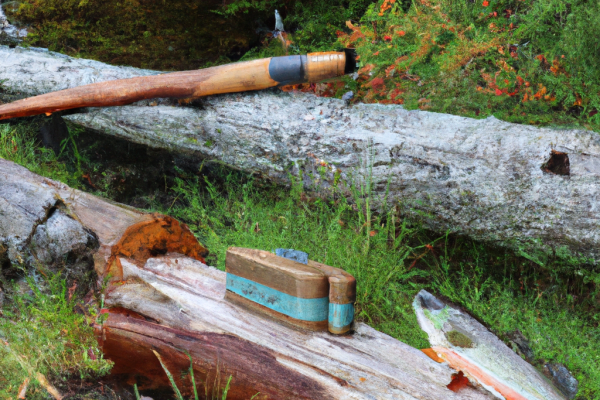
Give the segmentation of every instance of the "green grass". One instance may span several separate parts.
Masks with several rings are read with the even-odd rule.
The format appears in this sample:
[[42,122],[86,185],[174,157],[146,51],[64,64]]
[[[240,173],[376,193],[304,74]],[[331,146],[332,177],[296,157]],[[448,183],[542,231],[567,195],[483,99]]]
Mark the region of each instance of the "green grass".
[[[17,124],[19,125],[0,124],[0,157],[26,167],[33,172],[40,175],[61,181],[73,187],[80,187],[79,180],[80,176],[71,168],[67,166],[66,159],[57,157],[51,149],[47,149],[40,146],[36,138],[36,125],[32,123]],[[66,145],[62,148],[66,149]],[[71,149],[71,153],[75,153]]]
[[[224,170],[202,180],[197,177],[178,179],[174,189],[179,201],[168,212],[187,223],[211,252],[207,261],[223,270],[226,250],[230,245],[271,250],[279,247],[299,249],[308,252],[311,259],[345,269],[356,277],[358,284],[357,292],[356,317],[377,329],[417,348],[429,347],[426,335],[419,329],[411,304],[415,294],[423,287],[454,302],[465,308],[502,338],[518,329],[530,340],[537,359],[564,363],[580,382],[580,395],[596,398],[600,395],[600,341],[597,285],[578,278],[575,266],[562,259],[548,260],[543,266],[501,249],[491,249],[481,244],[461,238],[438,236],[408,223],[392,212],[368,216],[364,209],[365,199],[356,198],[358,207],[342,199],[330,200],[309,197],[296,186],[289,190],[242,178],[237,174]],[[578,265],[581,269],[594,267]]]
[[27,392],[27,399],[47,399],[48,395],[35,379],[35,373],[40,373],[61,390],[68,379],[79,380],[102,376],[110,370],[111,363],[103,359],[89,323],[92,322],[85,316],[72,311],[79,301],[75,298],[69,299],[69,293],[65,282],[59,275],[51,276],[46,273],[47,279],[42,275],[37,275],[37,279],[28,278],[26,284],[22,284],[18,287],[9,285],[11,292],[0,313],[0,391],[0,399],[14,399],[20,386],[26,378],[31,378],[31,383]]

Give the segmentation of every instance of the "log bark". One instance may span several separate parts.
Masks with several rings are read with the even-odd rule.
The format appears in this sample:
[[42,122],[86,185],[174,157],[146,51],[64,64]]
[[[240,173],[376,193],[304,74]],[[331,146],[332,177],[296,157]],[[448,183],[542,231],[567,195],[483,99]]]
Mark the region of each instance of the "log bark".
[[[528,253],[535,259],[537,252],[586,257],[594,263],[600,260],[600,139],[596,133],[582,130],[539,128],[508,123],[492,118],[480,120],[420,111],[408,111],[399,106],[368,105],[362,104],[347,108],[341,100],[319,98],[310,95],[267,92],[235,94],[206,98],[201,108],[139,105],[101,109],[87,109],[82,113],[65,116],[67,120],[93,130],[157,148],[167,149],[221,162],[238,169],[259,174],[288,185],[290,176],[301,172],[306,189],[328,195],[336,183],[346,196],[350,196],[349,185],[369,185],[372,189],[373,207],[380,209],[384,201],[433,230],[454,232]],[[110,66],[87,60],[78,60],[38,50],[0,48],[0,56],[5,60],[0,67],[0,79],[8,79],[4,86],[30,95],[97,81],[155,73],[150,71]]]
[[143,265],[145,260],[155,255],[173,251],[201,260],[206,251],[197,241],[187,226],[167,216],[141,212],[135,209],[73,189],[61,183],[34,174],[25,168],[0,158],[0,261],[4,259],[4,264],[57,267],[67,261],[71,271],[77,275],[85,274],[92,265],[100,279],[109,275],[115,280],[123,278],[118,257],[126,256]]

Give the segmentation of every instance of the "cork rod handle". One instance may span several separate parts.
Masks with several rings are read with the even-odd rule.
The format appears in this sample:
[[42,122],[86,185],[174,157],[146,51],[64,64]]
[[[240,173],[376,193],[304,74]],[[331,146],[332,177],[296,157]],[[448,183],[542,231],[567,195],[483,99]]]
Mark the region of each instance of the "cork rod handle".
[[343,75],[354,68],[354,59],[343,52],[324,52],[305,55],[275,57],[225,65],[198,70],[178,72],[95,83],[45,94],[20,100],[0,106],[0,120],[9,118],[30,116],[44,113],[48,115],[58,111],[83,107],[101,107],[127,105],[140,100],[169,97],[176,98],[194,98],[217,94],[265,89],[270,87],[309,82],[315,82]]

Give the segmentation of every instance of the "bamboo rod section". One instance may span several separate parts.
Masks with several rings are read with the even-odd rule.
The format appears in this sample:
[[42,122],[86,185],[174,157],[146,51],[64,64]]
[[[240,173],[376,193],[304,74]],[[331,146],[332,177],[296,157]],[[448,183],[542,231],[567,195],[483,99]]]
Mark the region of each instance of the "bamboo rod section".
[[170,97],[175,98],[194,98],[217,94],[264,89],[275,86],[308,82],[315,82],[336,77],[353,70],[355,63],[353,57],[347,57],[346,52],[324,52],[298,56],[275,57],[213,67],[200,70],[178,72],[95,83],[45,94],[20,100],[0,106],[0,120],[9,118],[30,116],[44,113],[48,115],[57,111],[83,107],[102,107],[123,105],[146,99]]

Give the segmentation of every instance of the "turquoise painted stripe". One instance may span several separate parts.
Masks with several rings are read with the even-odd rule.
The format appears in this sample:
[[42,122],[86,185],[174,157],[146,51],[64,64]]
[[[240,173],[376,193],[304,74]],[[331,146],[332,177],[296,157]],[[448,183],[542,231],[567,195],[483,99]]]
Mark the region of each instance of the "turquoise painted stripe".
[[232,292],[259,304],[296,319],[314,322],[324,321],[328,319],[329,305],[329,301],[328,297],[309,299],[296,297],[244,278],[228,273],[227,274],[226,288]]
[[339,304],[329,303],[329,317],[328,322],[332,325],[337,328],[342,328],[347,326],[351,324],[354,318],[354,314],[355,312],[353,303],[345,304]]

